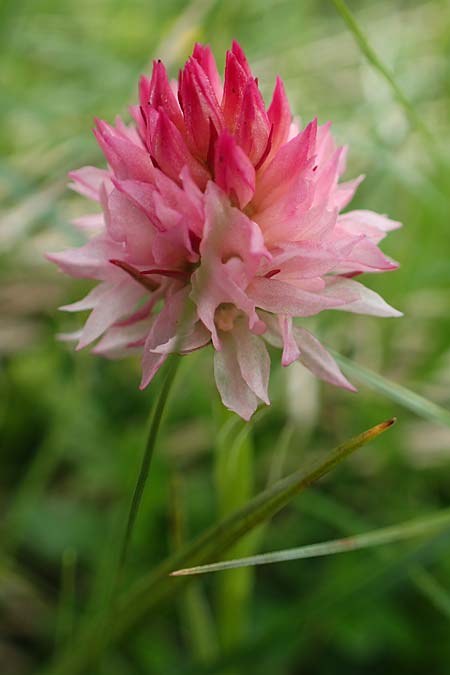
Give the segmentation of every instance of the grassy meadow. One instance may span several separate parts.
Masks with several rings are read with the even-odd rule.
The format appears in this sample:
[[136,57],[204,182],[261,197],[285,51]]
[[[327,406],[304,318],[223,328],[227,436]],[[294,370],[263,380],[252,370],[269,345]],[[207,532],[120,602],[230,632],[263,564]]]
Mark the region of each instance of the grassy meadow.
[[[279,478],[292,473],[345,440],[395,415],[398,424],[308,489],[273,518],[236,543],[218,559],[291,548],[360,533],[425,516],[450,507],[450,312],[450,150],[450,10],[445,0],[352,0],[351,8],[372,49],[394,79],[390,82],[368,58],[333,2],[326,0],[96,0],[2,0],[0,7],[0,205],[0,675],[71,674],[102,675],[375,675],[388,673],[442,675],[450,662],[450,530],[344,554],[204,575],[169,588],[170,580],[139,586],[156,565]],[[243,45],[267,101],[278,73],[283,77],[293,110],[305,123],[317,115],[321,123],[331,119],[338,141],[350,146],[347,177],[366,174],[351,207],[373,209],[405,224],[383,242],[383,250],[401,263],[399,271],[363,279],[405,315],[397,320],[329,312],[305,321],[325,344],[351,361],[347,374],[360,391],[355,395],[318,382],[298,365],[282,370],[277,353],[272,357],[271,407],[259,412],[249,428],[222,409],[213,380],[211,346],[182,359],[164,420],[121,582],[122,590],[135,589],[136,601],[121,606],[114,581],[123,525],[145,443],[149,414],[165,378],[161,371],[147,390],[139,392],[140,360],[107,361],[57,340],[55,335],[77,330],[84,316],[57,312],[58,307],[81,298],[93,284],[65,277],[42,256],[83,242],[69,221],[91,210],[86,200],[66,188],[68,170],[87,164],[102,165],[102,156],[91,131],[94,115],[110,122],[136,100],[138,75],[149,72],[152,58],[163,58],[174,77],[196,41],[210,42],[220,67],[233,37]],[[366,373],[365,368],[423,397],[417,400]],[[102,626],[102,611],[113,615],[112,625]],[[404,93],[399,101],[392,84]]]

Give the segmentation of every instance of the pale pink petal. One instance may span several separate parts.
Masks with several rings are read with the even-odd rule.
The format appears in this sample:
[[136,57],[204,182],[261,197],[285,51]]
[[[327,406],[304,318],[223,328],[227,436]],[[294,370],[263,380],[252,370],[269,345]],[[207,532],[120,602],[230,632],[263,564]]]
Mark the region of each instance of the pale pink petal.
[[67,305],[60,306],[59,309],[63,311],[75,312],[93,309],[111,289],[111,288],[116,286],[107,282],[103,282],[96,286],[81,300]]
[[117,178],[122,179],[131,179],[140,180],[146,182],[152,182],[153,166],[149,154],[142,148],[125,138],[112,127],[103,121],[96,120],[97,127],[94,131],[96,138]]
[[302,327],[294,326],[294,332],[295,338],[300,350],[300,360],[315,376],[332,384],[352,391],[356,391],[355,387],[345,378],[334,359],[321,344],[309,331]]
[[47,258],[58,265],[63,272],[77,278],[88,278],[104,280],[113,278],[117,278],[117,270],[110,264],[110,260],[121,257],[124,252],[123,244],[118,243],[111,240],[103,235],[100,235],[88,241],[85,245],[78,248],[67,249],[63,252],[46,254]]
[[211,339],[211,334],[204,325],[193,316],[192,319],[184,329],[175,336],[171,338],[164,344],[159,345],[153,349],[153,353],[164,354],[172,353],[175,351],[179,353],[186,354],[203,347],[210,343]]
[[338,307],[343,304],[342,298],[334,297],[330,294],[314,293],[299,288],[290,283],[279,281],[275,278],[269,279],[262,277],[260,278],[255,278],[247,290],[249,296],[254,302],[256,306],[267,311],[283,315],[300,316],[304,317],[314,315],[326,309]]
[[317,129],[317,120],[313,120],[300,134],[280,148],[271,162],[263,167],[262,174],[257,180],[256,192],[253,202],[257,210],[262,210],[286,194],[293,181],[298,179],[299,175],[312,165],[312,157],[314,152]]
[[69,187],[80,194],[89,198],[95,201],[100,201],[100,189],[104,182],[109,181],[111,177],[110,173],[106,170],[91,166],[86,166],[77,170],[69,172],[69,176],[73,181],[69,183]]
[[232,332],[235,345],[235,351],[241,374],[246,383],[257,397],[270,406],[270,401],[268,395],[268,389],[270,370],[270,358],[266,347],[262,339],[249,331],[247,325],[241,320],[236,322]]
[[117,321],[133,311],[134,307],[143,294],[142,288],[133,281],[126,279],[111,287],[104,293],[101,303],[97,303],[90,315],[84,327],[77,349],[82,349],[100,336],[103,332]]
[[82,231],[92,232],[99,233],[105,226],[103,213],[96,213],[83,216],[76,218],[71,221],[73,225]]
[[257,408],[258,404],[258,400],[256,396],[245,381],[241,373],[237,359],[236,348],[233,338],[230,333],[224,333],[221,337],[222,347],[220,351],[215,351],[214,356],[214,370],[215,380],[223,403],[226,407],[239,415],[245,420],[249,420]]
[[340,228],[349,234],[354,235],[358,235],[363,234],[370,238],[374,243],[379,243],[386,235],[390,231],[395,230],[401,227],[401,223],[390,219],[386,216],[367,210],[356,210],[340,215],[337,222]]
[[402,313],[390,306],[383,300],[379,294],[354,280],[342,277],[336,277],[328,279],[328,285],[324,293],[330,298],[337,298],[344,299],[344,303],[338,307],[342,311],[365,314],[383,317],[397,317],[402,316]]
[[279,319],[280,329],[283,341],[282,366],[286,367],[298,359],[300,355],[300,351],[294,336],[292,317],[284,316],[280,316]]
[[104,207],[106,226],[109,234],[114,241],[123,243],[128,261],[136,265],[152,264],[153,260],[152,251],[152,244],[155,234],[155,230],[150,221],[142,211],[132,204],[124,194],[115,188],[106,199]]
[[137,346],[140,342],[144,341],[151,327],[153,317],[142,321],[125,326],[113,326],[109,328],[97,344],[93,347],[92,352],[110,359],[115,359],[124,358],[132,354],[142,352],[141,347]]
[[182,320],[187,312],[187,308],[189,289],[186,287],[179,290],[172,295],[166,298],[164,306],[160,313],[156,317],[146,340],[144,347],[142,362],[142,379],[140,387],[142,389],[148,385],[156,373],[167,358],[168,354],[160,354],[155,351],[157,348],[168,343],[171,339],[177,335]]
[[364,179],[366,177],[364,175],[360,175],[359,177],[353,180],[346,182],[338,184],[336,188],[332,197],[332,205],[339,211],[346,207],[352,199],[358,187]]

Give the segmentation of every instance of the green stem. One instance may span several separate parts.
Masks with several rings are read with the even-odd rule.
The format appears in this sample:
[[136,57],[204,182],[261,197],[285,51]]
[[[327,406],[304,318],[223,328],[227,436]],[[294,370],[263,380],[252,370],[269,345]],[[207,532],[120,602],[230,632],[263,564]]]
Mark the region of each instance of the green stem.
[[128,515],[126,528],[121,548],[117,572],[116,587],[118,587],[123,573],[134,528],[142,499],[143,494],[148,477],[154,450],[164,411],[179,364],[181,358],[177,355],[171,355],[168,370],[158,399],[152,413],[149,431],[139,473],[135,487]]
[[[219,519],[223,519],[246,504],[252,496],[254,479],[253,445],[251,435],[251,424],[245,424],[235,416],[227,413],[222,416],[226,418],[217,437],[217,445],[215,459],[215,482],[217,491]],[[248,626],[248,613],[253,584],[253,570],[234,570],[222,576],[216,580],[215,596],[219,638],[224,652],[230,652],[243,638]],[[237,543],[228,553],[232,556],[250,555],[255,552],[254,548],[256,541],[254,532]],[[240,670],[232,669],[221,675],[237,675]]]
[[412,126],[417,128],[428,141],[434,143],[434,139],[430,131],[416,111],[413,105],[406,96],[398,84],[389,70],[380,59],[370,44],[366,36],[344,0],[331,0],[337,10],[353,35],[360,49],[370,63],[380,74],[384,78],[391,88],[395,96],[404,109],[409,119]]

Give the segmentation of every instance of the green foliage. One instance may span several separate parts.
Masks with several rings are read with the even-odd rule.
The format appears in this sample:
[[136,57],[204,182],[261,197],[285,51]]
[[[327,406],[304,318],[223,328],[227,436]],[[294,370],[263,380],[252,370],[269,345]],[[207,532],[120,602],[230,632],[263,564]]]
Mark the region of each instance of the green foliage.
[[[288,0],[193,0],[147,1],[6,0],[0,4],[2,115],[0,130],[0,501],[2,507],[0,562],[0,659],[2,675],[33,675],[70,646],[108,607],[127,510],[146,441],[146,421],[163,385],[163,372],[144,394],[138,390],[139,362],[107,362],[54,340],[56,333],[77,330],[79,317],[56,312],[56,307],[79,298],[90,285],[63,277],[43,260],[43,252],[82,242],[68,221],[89,210],[85,201],[65,189],[66,172],[75,167],[103,161],[90,132],[94,115],[110,120],[135,100],[137,78],[156,56],[166,59],[174,77],[196,38],[210,42],[222,66],[224,50],[234,36],[242,42],[268,99],[276,72],[283,76],[293,109],[305,122],[318,113],[321,123],[331,118],[339,141],[350,144],[348,176],[366,173],[353,207],[378,210],[406,224],[387,239],[383,249],[402,264],[398,272],[364,280],[406,314],[398,321],[326,313],[306,323],[346,359],[348,376],[361,388],[356,396],[325,385],[305,387],[293,401],[292,372],[273,365],[271,407],[233,448],[243,461],[235,483],[214,478],[219,461],[225,472],[233,458],[219,449],[211,401],[214,396],[209,349],[182,359],[137,520],[121,585],[129,608],[157,600],[155,589],[139,592],[136,583],[176,551],[179,555],[195,537],[279,477],[279,459],[284,476],[316,459],[321,451],[384,419],[397,415],[399,422],[392,431],[290,504],[232,556],[299,547],[423,517],[450,504],[449,429],[439,423],[448,419],[450,368],[448,189],[450,175],[447,138],[450,132],[449,52],[450,18],[445,2],[351,2],[357,26],[353,36],[332,3]],[[276,675],[397,672],[410,675],[446,672],[450,658],[448,635],[450,575],[449,537],[445,535],[304,562],[263,567],[244,578],[244,597],[228,653],[219,648],[220,621],[217,599],[237,598],[211,576],[181,590],[151,616],[145,611],[122,642],[113,644],[96,667],[85,672],[130,675],[144,673]],[[380,62],[412,107],[407,118],[376,62]],[[409,124],[420,119],[436,140],[430,143]],[[173,484],[175,475],[183,478],[175,510]],[[369,53],[354,41],[356,34],[366,35]],[[182,516],[182,535],[174,524],[174,510]],[[228,627],[232,620],[232,602],[226,610]],[[182,566],[213,560],[181,562]]]

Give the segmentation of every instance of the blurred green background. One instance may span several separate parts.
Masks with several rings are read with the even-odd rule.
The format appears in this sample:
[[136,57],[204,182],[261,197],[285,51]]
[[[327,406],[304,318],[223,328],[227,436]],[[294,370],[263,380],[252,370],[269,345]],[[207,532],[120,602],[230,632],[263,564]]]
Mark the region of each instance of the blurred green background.
[[[82,317],[58,313],[56,307],[79,298],[90,285],[66,278],[43,259],[43,252],[82,242],[68,221],[90,209],[87,201],[65,189],[68,170],[104,161],[90,131],[94,115],[111,121],[135,100],[138,75],[149,70],[152,57],[164,59],[174,77],[196,40],[211,43],[221,68],[231,39],[241,41],[267,100],[277,73],[283,76],[293,109],[306,122],[317,114],[321,123],[331,118],[338,141],[350,144],[348,176],[368,175],[351,206],[384,212],[406,226],[388,237],[383,250],[401,262],[400,271],[365,280],[406,316],[397,321],[329,312],[309,323],[326,344],[447,408],[450,400],[450,269],[448,140],[450,132],[450,11],[446,2],[370,1],[351,3],[358,20],[437,141],[435,151],[410,125],[383,78],[367,63],[331,2],[286,0],[117,1],[113,0],[4,0],[0,3],[1,63],[0,188],[1,210],[0,239],[0,672],[4,675],[34,674],[66,643],[84,616],[103,604],[114,563],[119,518],[128,502],[144,444],[148,412],[161,384],[160,374],[145,393],[138,391],[139,361],[108,362],[55,340],[55,334],[77,329]],[[255,480],[243,476],[228,499],[221,482],[228,441],[212,378],[210,349],[183,359],[132,544],[127,580],[151,568],[179,544],[216,520],[230,505],[263,488],[278,462],[283,474],[292,471],[319,452],[394,414],[399,417],[396,427],[286,508],[258,538],[259,551],[287,548],[396,523],[450,504],[450,430],[419,418],[363,385],[355,396],[318,383],[299,367],[282,370],[273,358],[272,406],[256,421],[243,451],[255,460]],[[89,674],[263,675],[393,673],[444,674],[450,662],[450,541],[446,537],[315,560],[285,563],[231,576],[227,573],[204,578],[135,629],[123,645],[114,647]]]

